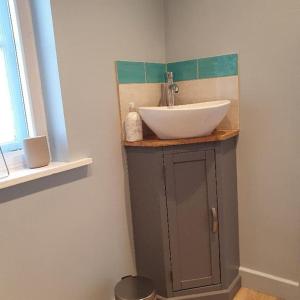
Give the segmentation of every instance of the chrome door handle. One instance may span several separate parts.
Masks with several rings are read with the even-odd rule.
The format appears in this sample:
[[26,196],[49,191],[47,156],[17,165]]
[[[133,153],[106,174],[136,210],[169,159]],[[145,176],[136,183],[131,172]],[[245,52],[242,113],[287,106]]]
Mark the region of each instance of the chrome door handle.
[[212,207],[214,208],[211,208],[212,218],[213,222],[212,223],[212,232],[215,233],[217,232],[218,228],[218,219],[217,212],[216,208]]

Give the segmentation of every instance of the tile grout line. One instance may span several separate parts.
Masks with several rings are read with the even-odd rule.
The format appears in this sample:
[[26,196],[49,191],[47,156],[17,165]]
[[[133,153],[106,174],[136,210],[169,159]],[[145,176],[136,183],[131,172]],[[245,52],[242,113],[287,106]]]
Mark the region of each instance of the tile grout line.
[[146,62],[144,62],[144,78],[146,84],[147,82],[146,69]]

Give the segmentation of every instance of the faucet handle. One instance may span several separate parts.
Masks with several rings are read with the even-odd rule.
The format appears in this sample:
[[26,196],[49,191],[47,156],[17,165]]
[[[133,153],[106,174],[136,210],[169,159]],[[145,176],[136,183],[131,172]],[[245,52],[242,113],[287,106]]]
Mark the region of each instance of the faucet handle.
[[173,72],[166,72],[167,76],[168,81],[169,80],[173,80]]

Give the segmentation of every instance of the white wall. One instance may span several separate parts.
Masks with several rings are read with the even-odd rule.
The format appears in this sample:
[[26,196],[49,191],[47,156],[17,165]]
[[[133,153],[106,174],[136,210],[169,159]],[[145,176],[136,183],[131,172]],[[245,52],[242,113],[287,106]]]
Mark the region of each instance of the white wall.
[[[167,0],[166,5],[166,55],[168,61],[210,56],[227,53],[239,52],[240,96],[240,119],[241,131],[238,148],[238,173],[241,265],[252,269],[298,282],[300,281],[300,201],[299,192],[300,166],[299,118],[300,108],[300,55],[299,32],[300,24],[300,0],[226,0]],[[270,281],[243,273],[245,284],[295,300],[300,299],[299,289],[287,284],[281,284],[275,280]]]
[[161,0],[52,0],[53,18],[63,102],[70,148],[74,156],[91,156],[94,160],[91,172],[85,178],[85,170],[70,172],[0,191],[0,299],[13,300],[86,300],[112,299],[113,286],[122,276],[135,271],[133,253],[129,239],[128,206],[125,200],[125,189],[122,157],[117,93],[114,70],[114,60],[121,59],[148,61],[164,61],[163,4]]

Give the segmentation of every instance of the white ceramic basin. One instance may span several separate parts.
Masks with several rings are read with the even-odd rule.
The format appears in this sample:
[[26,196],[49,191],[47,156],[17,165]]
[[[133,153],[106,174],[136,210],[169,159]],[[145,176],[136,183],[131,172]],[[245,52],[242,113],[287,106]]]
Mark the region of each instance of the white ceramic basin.
[[179,105],[171,107],[166,106],[156,107],[140,107],[139,112],[143,120],[160,139],[172,139],[196,137],[209,135],[219,124],[225,116],[228,111],[230,104],[230,100],[222,100],[218,101],[214,101],[191,104],[183,105]]

